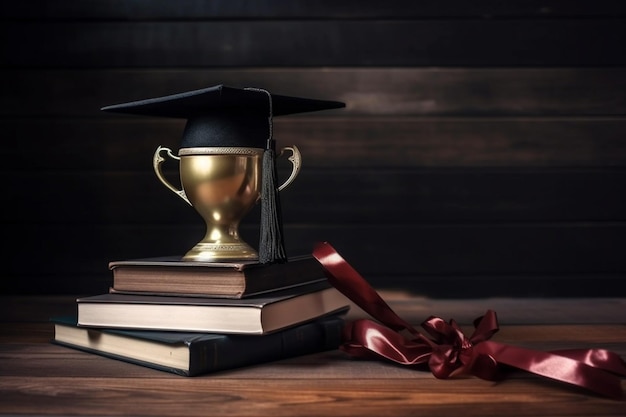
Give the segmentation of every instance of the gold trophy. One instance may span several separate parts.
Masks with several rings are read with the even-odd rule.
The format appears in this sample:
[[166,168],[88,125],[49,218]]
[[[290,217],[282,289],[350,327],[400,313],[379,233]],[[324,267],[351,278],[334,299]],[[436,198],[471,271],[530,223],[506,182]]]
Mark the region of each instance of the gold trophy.
[[[217,85],[208,88],[103,107],[102,111],[138,115],[187,119],[177,156],[170,148],[158,146],[153,156],[153,168],[159,180],[169,189],[194,208],[205,221],[207,230],[204,238],[183,256],[183,260],[209,262],[257,261],[263,264],[288,261],[283,240],[279,192],[293,182],[299,172],[301,164],[300,151],[294,146],[284,147],[276,157],[272,117],[346,107],[342,102],[269,94],[267,90],[256,88],[240,88]],[[258,252],[240,238],[238,228],[241,220],[260,199],[261,207],[259,246]],[[278,187],[276,161],[283,151],[291,151],[292,174]],[[180,189],[171,184],[163,175],[161,166],[167,157],[179,162]]]
[[[198,147],[181,149],[176,157],[170,148],[159,146],[154,153],[153,166],[158,179],[169,189],[194,208],[206,222],[206,233],[203,239],[184,255],[183,260],[210,262],[230,262],[238,260],[258,260],[258,252],[239,237],[238,226],[243,218],[260,199],[262,172],[262,158],[264,149],[243,147]],[[278,188],[279,192],[292,183],[300,171],[301,163],[301,154],[296,146],[282,147],[281,156],[286,150],[292,153],[288,159],[292,165],[291,175]],[[180,181],[182,189],[175,188],[164,176],[161,167],[167,157],[179,161]]]

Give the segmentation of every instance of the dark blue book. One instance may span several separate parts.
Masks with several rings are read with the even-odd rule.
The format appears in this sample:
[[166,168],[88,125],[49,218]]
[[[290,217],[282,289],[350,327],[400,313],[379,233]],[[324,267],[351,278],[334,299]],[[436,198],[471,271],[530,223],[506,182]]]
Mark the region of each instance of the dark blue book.
[[248,335],[139,330],[124,330],[118,329],[78,327],[75,319],[54,319],[55,334],[52,342],[61,345],[123,361],[185,376],[194,376],[324,351],[336,349],[340,343],[345,311],[266,335]]

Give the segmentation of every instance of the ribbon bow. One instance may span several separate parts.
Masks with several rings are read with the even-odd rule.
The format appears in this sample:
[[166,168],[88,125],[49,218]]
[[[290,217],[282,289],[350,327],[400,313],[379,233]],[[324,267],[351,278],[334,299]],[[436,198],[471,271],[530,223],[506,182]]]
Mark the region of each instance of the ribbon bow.
[[360,319],[347,323],[343,332],[343,342],[340,349],[352,356],[367,359],[383,359],[411,367],[430,370],[435,377],[442,379],[463,375],[471,375],[490,381],[502,379],[503,369],[507,366],[530,372],[537,375],[581,387],[613,399],[622,399],[621,376],[626,376],[626,363],[618,354],[601,349],[573,349],[544,352],[503,344],[489,339],[499,330],[496,313],[491,309],[474,321],[475,330],[470,337],[465,336],[454,319],[447,322],[438,317],[431,316],[420,325],[430,337],[426,336],[397,315],[363,277],[342,258],[330,244],[322,242],[315,245],[313,255],[323,267],[330,283],[376,320]]

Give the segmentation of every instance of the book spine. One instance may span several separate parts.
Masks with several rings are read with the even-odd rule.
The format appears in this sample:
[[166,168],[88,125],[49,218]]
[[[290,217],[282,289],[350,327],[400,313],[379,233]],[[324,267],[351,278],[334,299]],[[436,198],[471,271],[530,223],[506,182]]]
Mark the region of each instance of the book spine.
[[190,363],[188,376],[193,376],[267,362],[324,351],[336,349],[339,347],[344,319],[338,315],[274,333],[256,336],[244,335],[231,335],[219,341],[214,341],[207,343],[199,343],[189,342],[190,354]]

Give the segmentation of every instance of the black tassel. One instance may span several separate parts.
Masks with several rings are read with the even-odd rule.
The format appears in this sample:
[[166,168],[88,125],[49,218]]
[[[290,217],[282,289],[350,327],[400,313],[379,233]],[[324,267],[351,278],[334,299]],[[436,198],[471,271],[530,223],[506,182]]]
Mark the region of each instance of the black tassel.
[[275,141],[273,138],[273,113],[272,96],[267,90],[256,88],[247,88],[247,90],[260,92],[266,95],[268,99],[268,136],[262,162],[261,208],[259,254],[259,262],[263,264],[278,263],[282,263],[287,262],[287,258],[284,243],[280,202],[279,193],[277,186],[277,173],[275,149]]
[[272,146],[268,147],[263,154],[262,171],[261,210],[260,232],[259,255],[259,262],[263,264],[274,263],[283,263],[287,261],[283,235],[281,210],[279,193],[277,187],[277,172],[275,160],[276,159],[275,150],[272,139]]

